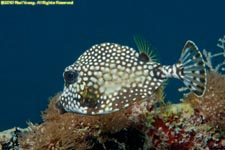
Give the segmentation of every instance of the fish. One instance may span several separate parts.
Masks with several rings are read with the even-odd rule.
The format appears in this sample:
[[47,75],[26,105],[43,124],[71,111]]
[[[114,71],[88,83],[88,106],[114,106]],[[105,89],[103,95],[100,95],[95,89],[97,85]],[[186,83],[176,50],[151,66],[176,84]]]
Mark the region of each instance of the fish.
[[59,102],[60,104],[66,112],[71,112],[89,115],[96,115],[107,114],[118,111],[133,105],[138,102],[151,99],[150,98],[159,87],[169,78],[176,78],[182,81],[187,88],[197,96],[200,97],[204,95],[207,81],[205,63],[202,57],[202,55],[193,41],[189,40],[185,43],[180,57],[176,63],[172,65],[163,65],[155,61],[152,56],[148,53],[149,49],[149,45],[144,40],[135,40],[138,50],[128,46],[107,42],[94,45],[83,53],[73,64],[66,67],[63,73],[64,83],[64,88],[62,93],[59,98]]

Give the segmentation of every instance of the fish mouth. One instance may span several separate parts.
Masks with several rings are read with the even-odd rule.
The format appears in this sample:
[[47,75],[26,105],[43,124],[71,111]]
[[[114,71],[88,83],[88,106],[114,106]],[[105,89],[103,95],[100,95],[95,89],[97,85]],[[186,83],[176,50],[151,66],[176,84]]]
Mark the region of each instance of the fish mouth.
[[[99,107],[100,102],[99,97],[100,97],[99,93],[90,88],[88,88],[85,86],[82,90],[76,91],[78,90],[74,90],[74,85],[73,87],[67,88],[65,88],[63,92],[59,98],[59,100],[63,108],[66,112],[73,112],[81,114],[86,114],[92,110],[94,110]],[[80,87],[79,89],[81,89]]]
[[80,104],[82,107],[95,108],[98,104],[98,102],[94,99],[92,99],[88,97],[86,98],[84,98],[80,100]]
[[81,99],[79,100],[80,106],[85,107],[91,108],[95,108],[99,103],[99,95],[97,93],[91,92],[88,90],[87,91],[85,94],[81,95]]
[[80,99],[72,98],[68,99],[62,98],[62,97],[61,95],[60,100],[61,104],[65,111],[68,112],[72,112],[82,114],[86,114],[88,109],[89,108],[85,106],[81,106],[80,101]]

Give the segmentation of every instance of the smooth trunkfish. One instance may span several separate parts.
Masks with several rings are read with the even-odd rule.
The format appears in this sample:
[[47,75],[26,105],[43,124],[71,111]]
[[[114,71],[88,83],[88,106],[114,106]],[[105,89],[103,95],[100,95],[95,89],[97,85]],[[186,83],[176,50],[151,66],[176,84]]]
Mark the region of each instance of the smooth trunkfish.
[[151,95],[160,87],[167,78],[178,78],[196,95],[200,97],[204,94],[206,86],[206,73],[205,64],[201,54],[196,45],[190,40],[186,42],[182,51],[180,58],[176,64],[170,66],[164,65],[154,61],[147,53],[149,46],[146,41],[136,40],[136,42],[139,52],[130,47],[112,43],[104,43],[95,45],[86,51],[71,65],[65,68],[65,70],[63,74],[65,83],[63,92],[59,98],[59,102],[65,111],[92,115],[105,114],[117,111],[130,106],[142,100],[150,100]]

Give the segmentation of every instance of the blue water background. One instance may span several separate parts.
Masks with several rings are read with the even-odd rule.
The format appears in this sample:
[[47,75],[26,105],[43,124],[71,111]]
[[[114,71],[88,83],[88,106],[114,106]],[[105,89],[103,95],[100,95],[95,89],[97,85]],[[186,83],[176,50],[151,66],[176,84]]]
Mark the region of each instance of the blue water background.
[[[70,6],[0,6],[0,118],[0,131],[15,126],[26,127],[26,121],[41,122],[41,113],[47,106],[49,97],[52,96],[63,89],[63,81],[62,74],[65,67],[71,64],[87,49],[94,44],[104,42],[113,42],[135,47],[133,40],[133,35],[141,35],[150,41],[160,62],[167,65],[175,63],[178,59],[185,41],[189,39],[193,40],[201,50],[204,48],[216,52],[220,50],[216,46],[217,40],[225,34],[225,0],[212,1],[208,0],[203,1],[191,0],[186,1],[178,0],[168,1],[164,0],[113,0],[109,1],[105,0],[74,0],[76,5]],[[178,102],[181,95],[176,89],[183,84],[179,81],[174,79],[169,81],[166,90],[166,100],[176,102]]]

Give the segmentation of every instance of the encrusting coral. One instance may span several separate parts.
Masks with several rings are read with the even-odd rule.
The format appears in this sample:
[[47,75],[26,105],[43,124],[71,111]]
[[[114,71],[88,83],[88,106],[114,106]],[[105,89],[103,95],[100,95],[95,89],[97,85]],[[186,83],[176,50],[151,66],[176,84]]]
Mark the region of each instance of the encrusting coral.
[[[143,149],[159,150],[164,149],[166,150],[169,149],[188,150],[193,149],[225,149],[225,133],[218,129],[217,125],[209,123],[203,116],[201,110],[193,107],[192,102],[187,99],[185,99],[183,103],[177,104],[166,104],[155,109],[150,107],[148,103],[142,103],[141,105],[137,105],[133,108],[133,112],[130,118],[136,122],[136,126],[135,127],[145,135],[145,142],[143,146]],[[224,128],[224,124],[221,124],[221,128]]]
[[[139,119],[137,128],[145,135],[145,142],[143,148],[144,149],[158,150],[165,149],[165,150],[172,149],[184,150],[197,149],[225,149],[225,134],[213,126],[210,126],[206,120],[204,119],[199,110],[195,109],[188,103],[182,103],[180,104],[175,104],[163,106],[162,108],[158,108],[157,112],[153,111],[154,115],[148,115],[143,117],[143,113],[136,116],[136,121],[138,117]],[[139,108],[141,112],[145,108]]]
[[216,127],[219,128],[225,128],[225,82],[225,76],[213,71],[210,71],[208,74],[208,81],[205,95],[202,97],[196,97],[195,95],[191,94],[190,94],[185,98],[186,102],[191,103],[193,108],[194,108],[200,111],[202,115],[211,125]]

